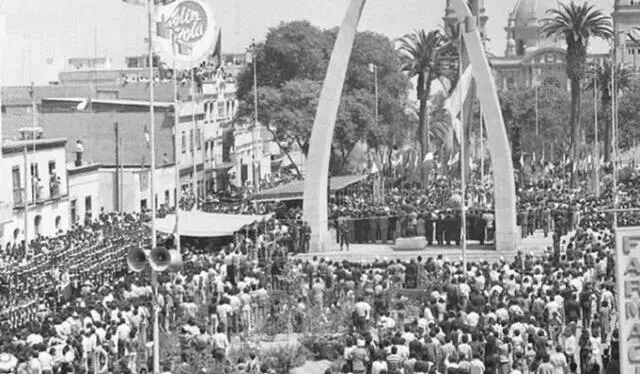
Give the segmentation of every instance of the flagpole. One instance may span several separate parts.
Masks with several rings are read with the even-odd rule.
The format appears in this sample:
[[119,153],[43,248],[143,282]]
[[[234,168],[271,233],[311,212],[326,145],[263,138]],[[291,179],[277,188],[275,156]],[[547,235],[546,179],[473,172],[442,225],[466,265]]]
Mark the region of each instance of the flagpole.
[[258,102],[257,61],[257,57],[255,39],[252,42],[252,53],[253,57],[252,62],[253,68],[254,102],[254,127],[252,130],[252,145],[251,149],[252,157],[252,173],[254,185],[255,189],[258,190],[260,184],[259,181],[259,176],[256,176],[256,162],[258,161],[256,156],[255,133],[259,123],[258,118]]
[[613,144],[612,150],[613,152],[613,184],[612,188],[613,208],[613,225],[614,233],[617,228],[617,173],[617,119],[616,117],[617,111],[616,107],[617,103],[617,97],[615,79],[615,71],[617,58],[616,49],[618,46],[618,36],[617,29],[614,27],[615,32],[612,50],[611,77],[611,110],[612,112],[611,121]]
[[594,135],[595,139],[594,144],[594,162],[595,184],[596,196],[598,197],[600,196],[599,173],[599,148],[598,125],[598,100],[597,89],[598,89],[596,76],[594,71],[594,126]]
[[484,129],[483,108],[481,103],[480,106],[480,149],[481,153],[480,157],[481,177],[481,181],[482,200],[483,205],[485,201],[484,180],[484,157],[485,159],[484,150]]
[[191,85],[192,113],[192,124],[191,143],[192,147],[191,151],[192,159],[192,192],[194,196],[195,202],[195,206],[197,209],[198,203],[197,173],[196,156],[195,158],[197,145],[195,140],[197,128],[196,119],[196,101],[195,97],[196,93],[195,74],[195,68],[193,67],[189,70],[191,70]]
[[[461,230],[462,250],[463,272],[466,279],[467,274],[467,255],[466,226],[466,189],[465,166],[466,159],[465,155],[464,122],[464,112],[462,92],[461,91],[459,97],[461,130],[460,143],[460,162],[461,184]],[[464,24],[460,21],[459,26],[459,77],[462,77],[463,73],[462,62],[462,54],[463,50],[462,46],[463,40],[463,28]]]
[[[156,232],[155,175],[156,160],[155,159],[155,124],[154,101],[154,78],[153,55],[153,18],[154,0],[147,0],[148,32],[148,49],[150,93],[149,95],[150,143],[151,152],[150,161],[151,165],[150,182],[151,222],[151,245],[152,249],[157,247]],[[153,374],[160,374],[160,367],[159,362],[160,358],[159,339],[159,316],[158,291],[158,272],[151,270],[152,280],[152,284],[154,296],[153,307]]]
[[178,98],[178,90],[177,75],[175,51],[175,39],[172,31],[172,46],[173,68],[172,80],[174,92],[174,141],[175,175],[175,186],[176,186],[174,194],[175,200],[175,228],[174,241],[176,246],[176,250],[181,254],[180,229],[180,222],[179,218],[180,204],[180,199],[178,193],[181,195],[180,173],[180,162],[179,162],[181,135],[179,130],[180,118],[180,112]]

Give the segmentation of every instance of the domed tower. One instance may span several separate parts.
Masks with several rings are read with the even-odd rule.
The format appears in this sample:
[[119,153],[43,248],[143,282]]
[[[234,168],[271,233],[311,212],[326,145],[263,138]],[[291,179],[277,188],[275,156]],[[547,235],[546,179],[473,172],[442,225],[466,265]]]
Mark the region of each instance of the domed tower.
[[507,31],[507,37],[506,44],[505,57],[515,57],[516,55],[516,42],[512,31],[514,27],[515,23],[515,22],[514,18],[510,16],[508,25],[506,29]]
[[544,39],[540,36],[540,32],[544,24],[544,19],[549,17],[548,9],[557,9],[558,5],[557,0],[518,0],[512,12],[509,17],[509,23],[505,30],[507,33],[507,40],[514,39],[515,45],[515,56],[523,56],[527,51],[537,49],[544,46],[558,46],[559,42],[554,39]]

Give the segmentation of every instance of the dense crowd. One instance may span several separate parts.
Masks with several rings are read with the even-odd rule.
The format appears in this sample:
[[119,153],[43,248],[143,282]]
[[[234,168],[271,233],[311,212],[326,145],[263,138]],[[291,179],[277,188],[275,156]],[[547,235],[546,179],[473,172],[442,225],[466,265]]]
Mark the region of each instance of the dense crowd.
[[[201,204],[202,210],[243,214],[274,213],[272,218],[245,228],[218,251],[205,251],[201,243],[187,243],[183,248],[184,266],[179,273],[160,277],[158,298],[162,333],[180,335],[180,355],[162,362],[163,370],[180,373],[190,351],[201,352],[228,372],[272,372],[274,368],[256,354],[240,362],[228,356],[234,336],[290,324],[293,332],[309,331],[317,313],[334,318],[343,314],[349,330],[342,335],[343,352],[330,371],[338,373],[405,374],[442,373],[619,373],[615,324],[613,241],[610,216],[600,210],[610,201],[611,191],[605,188],[601,198],[592,197],[586,188],[569,189],[550,180],[520,186],[518,206],[520,222],[526,235],[538,230],[554,236],[554,248],[541,257],[519,253],[515,261],[469,262],[465,270],[461,263],[437,257],[406,261],[382,259],[359,263],[314,258],[308,261],[290,258],[287,254],[306,251],[309,233],[302,222],[300,209],[280,204],[251,204],[231,196],[216,196]],[[34,373],[88,372],[97,366],[101,372],[126,373],[145,372],[150,366],[153,295],[148,276],[131,273],[126,266],[126,250],[131,246],[145,247],[149,238],[145,215],[121,215],[104,213],[54,237],[41,237],[28,244],[10,242],[2,256],[0,371]],[[334,198],[330,206],[339,228],[349,216],[367,218],[359,230],[367,235],[359,240],[374,241],[389,239],[426,232],[430,213],[451,202],[456,187],[437,180],[430,195],[413,188],[390,189],[383,202],[374,203],[367,188]],[[635,178],[620,183],[620,205],[628,208],[640,202]],[[408,217],[397,231],[397,223],[381,231],[378,218],[372,227],[370,217],[381,213],[402,212]],[[286,284],[295,301],[290,305],[272,298]],[[620,224],[636,222],[632,214],[620,214]],[[444,233],[443,239],[459,240],[459,233]],[[437,221],[432,220],[433,236],[437,240]]]

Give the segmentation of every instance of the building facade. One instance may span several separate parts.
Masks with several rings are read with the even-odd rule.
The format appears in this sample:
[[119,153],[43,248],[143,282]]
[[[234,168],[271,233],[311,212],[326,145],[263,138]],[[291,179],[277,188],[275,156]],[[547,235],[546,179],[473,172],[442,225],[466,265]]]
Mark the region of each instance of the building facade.
[[[545,38],[541,36],[544,19],[548,18],[547,9],[557,9],[559,3],[555,0],[518,0],[509,16],[505,29],[506,35],[506,47],[503,56],[491,54],[489,59],[494,71],[496,85],[499,90],[524,89],[546,84],[552,84],[569,89],[566,72],[566,57],[565,43],[562,38]],[[613,15],[617,27],[627,35],[634,27],[640,26],[640,3],[635,0],[616,0]],[[635,52],[640,58],[640,45],[631,42],[628,35],[619,48],[619,55],[627,66],[638,66],[631,52]],[[488,40],[485,31],[485,27],[488,20],[484,6],[484,0],[476,0],[471,3],[478,15],[478,25],[484,38]],[[453,26],[457,23],[453,9],[448,4],[444,19],[446,23]],[[588,54],[588,63],[599,63],[608,58],[608,54]]]
[[20,242],[26,239],[31,240],[39,235],[46,236],[51,236],[62,230],[67,230],[69,226],[69,199],[67,179],[65,147],[66,139],[56,138],[20,141],[6,141],[2,147],[3,158],[1,166],[4,184],[2,201],[8,202],[11,208],[11,219],[1,224],[0,237],[3,247],[8,243]]
[[640,68],[640,0],[615,0],[614,7],[614,11],[612,15],[616,19],[614,32],[619,35],[619,43],[616,51],[618,59],[623,62],[626,66],[632,68],[637,72]]

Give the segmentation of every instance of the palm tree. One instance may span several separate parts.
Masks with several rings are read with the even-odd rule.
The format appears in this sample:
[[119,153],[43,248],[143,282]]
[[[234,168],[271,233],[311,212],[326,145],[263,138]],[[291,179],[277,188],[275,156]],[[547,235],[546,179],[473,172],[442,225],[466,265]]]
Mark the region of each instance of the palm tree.
[[441,49],[445,41],[440,30],[435,30],[428,32],[424,30],[417,30],[412,33],[403,36],[399,41],[399,45],[398,49],[405,59],[402,70],[407,72],[410,77],[417,76],[418,80],[417,85],[417,98],[419,102],[419,123],[418,127],[421,159],[422,161],[431,150],[430,135],[430,128],[428,110],[428,101],[432,82],[442,74],[438,57]]
[[[608,59],[601,64],[594,64],[591,69],[592,73],[592,78],[587,77],[587,89],[593,89],[595,84],[600,93],[601,109],[602,113],[609,113],[612,96],[611,88],[612,68],[612,61]],[[617,93],[629,87],[633,74],[632,70],[619,63],[615,68],[615,81]],[[611,121],[605,121],[604,130],[604,163],[610,162],[611,152]]]
[[[571,104],[570,121],[572,158],[575,163],[578,159],[580,125],[581,83],[585,76],[588,44],[592,37],[607,39],[613,38],[611,17],[589,3],[577,4],[573,1],[569,4],[560,4],[558,9],[552,9],[547,12],[551,17],[544,20],[542,31],[542,37],[562,37],[566,40],[567,60],[566,72],[570,81],[571,93]],[[574,172],[571,179],[574,186],[577,181]]]

